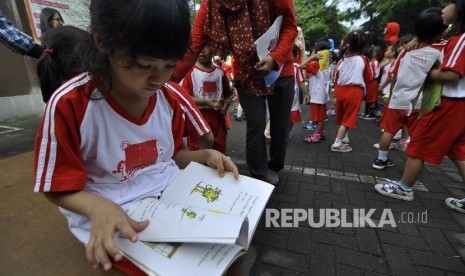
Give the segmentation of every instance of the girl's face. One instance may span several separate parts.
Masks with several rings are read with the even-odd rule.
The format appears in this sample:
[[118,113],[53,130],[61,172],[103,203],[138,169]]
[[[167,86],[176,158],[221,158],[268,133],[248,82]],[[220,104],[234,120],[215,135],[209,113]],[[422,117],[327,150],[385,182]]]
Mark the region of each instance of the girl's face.
[[391,58],[393,56],[392,45],[390,47],[389,45],[386,51],[385,50],[384,56],[387,58]]
[[456,12],[456,4],[451,2],[448,2],[448,4],[446,6],[442,11],[442,16],[443,22],[445,25],[449,25],[454,23],[455,22]]
[[59,14],[55,12],[51,18],[49,19],[49,23],[50,27],[55,28],[63,26],[63,20]]
[[211,64],[212,59],[213,55],[213,53],[212,49],[210,45],[206,45],[200,53],[198,59],[198,61],[202,64]]
[[139,57],[135,60],[135,64],[131,66],[131,61],[128,55],[122,51],[117,51],[110,59],[112,78],[112,86],[111,91],[119,96],[137,98],[149,98],[169,80],[174,70],[176,63],[176,59],[169,60],[147,57]]

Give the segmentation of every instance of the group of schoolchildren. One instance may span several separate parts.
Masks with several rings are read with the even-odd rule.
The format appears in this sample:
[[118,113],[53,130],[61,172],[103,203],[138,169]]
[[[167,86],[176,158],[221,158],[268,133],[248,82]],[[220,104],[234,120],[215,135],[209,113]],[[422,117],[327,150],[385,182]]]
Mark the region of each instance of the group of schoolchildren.
[[[415,39],[401,47],[395,39],[388,39],[389,44],[384,48],[384,66],[380,68],[381,47],[372,47],[370,61],[363,53],[367,40],[367,34],[357,30],[347,35],[341,57],[334,70],[334,96],[336,104],[336,122],[339,126],[335,140],[331,147],[331,151],[342,152],[352,151],[347,134],[349,129],[355,129],[357,125],[357,118],[374,119],[376,115],[376,104],[380,99],[385,105],[380,121],[380,127],[383,132],[378,143],[373,146],[379,150],[372,166],[375,170],[395,166],[388,155],[389,149],[393,148],[393,138],[398,133],[402,133],[401,147],[408,156],[401,181],[389,180],[374,186],[375,190],[384,196],[410,201],[414,200],[413,185],[420,175],[424,162],[439,165],[446,156],[453,160],[465,183],[465,125],[457,122],[465,118],[465,81],[463,77],[465,73],[465,1],[449,0],[444,8],[430,8],[418,13],[414,25]],[[432,111],[425,112],[421,111],[422,97],[430,89],[424,84],[434,82],[442,86],[441,96]],[[311,103],[311,120],[318,123],[315,132],[303,141],[308,143],[320,142],[325,135],[323,126],[326,115]],[[318,95],[328,95],[328,87],[320,88],[312,83],[313,79],[321,81],[317,63],[310,62],[303,66],[310,73],[309,88],[312,97],[313,88],[319,88]],[[444,203],[452,209],[465,213],[465,199],[447,198]],[[365,112],[359,115],[363,99],[366,103]],[[394,26],[389,22],[385,33]],[[322,108],[326,108],[325,100]],[[450,37],[445,40],[446,34]]]
[[[93,35],[73,27],[63,27],[48,31],[43,39],[46,49],[38,65],[42,91],[50,94],[37,139],[35,162],[36,191],[45,193],[48,199],[61,207],[74,235],[87,246],[87,258],[94,267],[102,266],[107,270],[113,265],[128,273],[136,269],[125,260],[113,241],[115,233],[119,232],[134,241],[138,239],[136,232],[146,228],[148,221],[137,222],[129,218],[126,212],[131,209],[136,201],[148,196],[158,196],[183,167],[192,161],[205,164],[221,172],[231,171],[238,177],[238,169],[226,155],[226,131],[230,127],[227,112],[231,104],[232,90],[227,74],[212,62],[214,46],[206,44],[195,65],[179,85],[169,81],[177,60],[181,59],[188,48],[190,30],[189,11],[184,6],[166,5],[159,1],[145,1],[145,10],[133,3],[121,8],[117,2],[94,0],[90,6]],[[370,62],[363,54],[366,44],[366,34],[360,31],[351,32],[346,36],[340,59],[334,69],[321,69],[322,51],[331,49],[328,41],[316,41],[311,57],[301,64],[295,63],[294,102],[291,115],[292,123],[301,122],[299,92],[303,89],[303,102],[309,103],[312,121],[316,124],[314,134],[304,139],[305,143],[317,143],[326,139],[325,128],[330,79],[334,77],[334,99],[338,131],[330,150],[337,152],[351,152],[347,130],[355,129],[363,98],[367,104],[365,118],[374,116],[379,95],[387,101],[380,126],[384,131],[379,142],[379,151],[373,167],[379,170],[394,165],[387,155],[393,136],[405,126],[411,136],[406,152],[408,158],[402,179],[375,186],[376,191],[384,195],[409,201],[413,200],[412,186],[421,173],[423,162],[440,164],[446,155],[454,160],[465,182],[465,125],[455,123],[465,118],[465,18],[465,1],[449,0],[445,9],[431,8],[419,13],[415,23],[416,40],[411,43],[415,49],[399,53],[394,42],[383,51],[388,63],[381,70],[378,61],[382,49],[376,49]],[[427,77],[443,84],[441,105],[419,119],[419,106],[412,108],[408,105]],[[446,205],[465,214],[465,199],[447,198]],[[156,28],[146,26],[154,20],[149,10],[163,10],[167,13],[157,13]],[[450,23],[454,34],[446,42],[442,36]],[[120,18],[132,18],[134,11],[141,15],[129,23]],[[310,75],[306,89],[302,68]],[[437,59],[443,64],[439,68],[431,69]],[[85,41],[81,48],[76,48],[74,41]],[[379,71],[383,72],[380,83],[375,80]],[[294,50],[294,58],[298,56],[298,46]],[[110,184],[124,181],[125,185]],[[59,59],[62,54],[68,58]]]

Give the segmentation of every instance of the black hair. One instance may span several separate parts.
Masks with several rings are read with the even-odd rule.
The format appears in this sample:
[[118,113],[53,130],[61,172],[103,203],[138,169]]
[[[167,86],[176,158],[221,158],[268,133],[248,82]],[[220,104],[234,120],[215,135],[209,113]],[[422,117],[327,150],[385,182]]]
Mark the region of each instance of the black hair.
[[92,0],[90,6],[91,27],[93,39],[88,42],[87,61],[88,70],[104,77],[109,77],[109,58],[117,50],[121,50],[128,54],[132,63],[131,67],[135,65],[135,60],[141,56],[164,59],[182,59],[189,46],[190,28],[188,0],[102,0]]
[[421,41],[431,42],[440,35],[447,29],[447,26],[443,24],[442,13],[441,9],[437,7],[432,7],[434,8],[429,8],[422,11],[418,14],[415,20],[414,25],[414,31],[417,38]]
[[451,25],[453,25],[453,29],[460,33],[465,32],[465,0],[447,0],[448,3],[454,3],[456,6],[455,22]]
[[406,34],[402,36],[399,39],[398,46],[402,46],[408,43],[414,39],[415,38],[414,35],[410,34]]
[[330,45],[328,40],[324,38],[322,39],[316,40],[314,48],[315,52],[317,52],[323,50],[328,50],[330,49]]
[[85,71],[81,61],[80,46],[82,42],[90,37],[89,33],[83,30],[73,26],[63,26],[63,27],[51,29],[44,34],[42,41],[45,49],[37,64],[37,72],[44,102],[48,102],[54,91],[65,81],[80,73]]
[[346,38],[347,48],[352,54],[361,54],[363,51],[366,44],[366,40],[365,35],[362,31],[358,30],[352,32],[348,34]]
[[390,45],[391,49],[391,51],[395,52],[394,53],[394,57],[397,58],[399,54],[399,46],[397,45]]
[[[60,13],[60,12],[55,9],[51,8],[43,8],[40,15],[40,27],[42,34],[42,35],[50,29],[52,29],[51,25],[50,27],[50,22],[52,19],[55,13],[57,13],[60,17],[63,20],[63,18]],[[61,22],[65,23],[64,22],[64,21]]]
[[293,56],[295,59],[298,55],[298,54],[301,50],[295,43],[292,50]]

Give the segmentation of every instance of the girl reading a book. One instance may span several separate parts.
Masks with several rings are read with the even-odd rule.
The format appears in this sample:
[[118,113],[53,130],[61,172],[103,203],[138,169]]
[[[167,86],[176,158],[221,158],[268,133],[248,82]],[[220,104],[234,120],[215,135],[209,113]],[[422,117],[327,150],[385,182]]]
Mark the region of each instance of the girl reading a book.
[[[375,189],[381,194],[395,198],[410,201],[414,198],[412,186],[421,174],[424,162],[439,165],[447,155],[455,163],[465,183],[465,125],[457,122],[462,122],[465,118],[465,61],[465,0],[449,0],[446,6],[442,11],[442,17],[444,25],[452,24],[454,33],[447,42],[443,51],[443,61],[439,69],[432,69],[429,74],[430,79],[443,84],[441,102],[439,107],[421,118],[412,136],[406,152],[408,156],[403,175],[401,180],[397,182],[393,181],[389,183],[375,185]],[[465,198],[447,198],[445,202],[448,207],[465,214]]]
[[118,233],[134,242],[138,239],[137,233],[148,225],[148,221],[133,221],[126,213],[139,201],[148,197],[158,197],[169,184],[189,162],[195,161],[216,169],[221,176],[228,170],[238,177],[237,167],[224,155],[214,150],[187,151],[182,149],[182,140],[185,130],[185,117],[191,117],[200,135],[210,131],[192,100],[180,93],[181,87],[168,81],[174,69],[176,61],[182,57],[188,48],[190,29],[188,4],[186,0],[141,0],[137,1],[121,0],[91,0],[90,12],[92,36],[88,39],[87,50],[83,52],[87,71],[74,77],[57,89],[48,103],[37,136],[35,154],[35,192],[42,192],[52,203],[56,204],[67,219],[71,231],[86,247],[86,257],[93,267],[108,270],[113,266],[133,276],[144,273],[125,259],[113,240]]
[[[235,81],[234,85],[240,96],[241,104],[247,116],[246,159],[251,176],[277,185],[279,178],[278,172],[283,169],[288,141],[291,109],[294,93],[294,74],[292,50],[297,33],[297,29],[292,0],[255,0],[251,1],[241,0],[203,0],[193,25],[191,40],[191,45],[194,55],[198,55],[208,41],[213,41],[219,46],[230,51],[237,61],[233,65]],[[264,58],[259,60],[253,43],[268,30],[279,15],[283,16],[282,26],[277,43],[277,48]],[[191,57],[189,52],[182,63],[178,64],[173,76],[175,80],[180,81],[192,66],[196,59]],[[263,136],[266,125],[266,108],[265,101],[267,101],[270,113],[271,131],[270,159],[268,160],[266,142]],[[283,66],[280,76],[272,87],[266,87],[264,77],[273,70],[277,69]]]

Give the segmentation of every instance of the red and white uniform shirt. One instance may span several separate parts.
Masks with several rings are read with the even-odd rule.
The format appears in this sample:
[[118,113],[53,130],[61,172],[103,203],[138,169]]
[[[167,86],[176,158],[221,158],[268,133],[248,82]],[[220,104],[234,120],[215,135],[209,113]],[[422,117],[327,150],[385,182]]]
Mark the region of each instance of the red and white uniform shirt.
[[294,64],[294,72],[295,78],[294,91],[294,95],[291,111],[300,111],[299,92],[300,88],[299,87],[300,84],[305,81],[305,78],[301,68],[300,70],[299,65],[300,64],[295,63]]
[[366,85],[365,82],[373,79],[373,73],[366,58],[359,55],[349,57],[345,57],[338,62],[336,69],[336,77],[335,84],[338,86],[359,86],[365,89]]
[[[216,67],[210,71],[206,71],[195,66],[191,70],[185,77],[182,82],[182,85],[187,91],[191,91],[192,95],[196,98],[208,100],[219,101],[223,98],[230,96],[230,92],[229,81],[222,69]],[[200,109],[210,108],[209,106],[203,105],[199,105]]]
[[[445,45],[445,42],[441,42],[417,49],[409,51],[404,51],[400,53],[391,71],[393,75],[397,80],[393,88],[389,106],[389,108],[406,110],[410,109],[410,101],[416,97],[420,89],[433,65],[437,60],[441,61],[441,52]],[[420,108],[421,102],[421,97],[414,108],[416,109]]]
[[313,61],[309,63],[308,62],[306,70],[310,74],[309,79],[309,84],[308,88],[310,97],[310,103],[322,104],[326,104],[328,102],[329,98],[330,70],[320,70],[319,61]]
[[[182,148],[182,138],[185,131],[186,115],[201,135],[210,131],[191,99],[182,96],[177,85],[168,83],[154,93],[145,114],[142,118],[137,118],[128,113],[111,98],[99,79],[87,73],[83,73],[64,84],[56,91],[47,105],[37,136],[35,158],[35,192],[85,191],[104,197],[118,204],[126,211],[130,210],[135,202],[144,198],[158,196],[179,173],[179,169],[172,158],[174,154]],[[61,208],[62,213],[67,217],[70,230],[82,243],[87,243],[90,231],[90,221],[85,217]]]
[[443,88],[442,95],[446,97],[459,98],[465,98],[465,77],[464,79],[465,71],[465,33],[460,34],[452,36],[448,41],[443,52],[446,53],[443,59],[444,61],[442,65],[441,69],[445,71],[449,70],[454,72],[460,75],[460,79],[456,82],[448,83],[443,83]]
[[[392,61],[384,66],[381,71],[381,77],[380,84],[384,84],[386,81],[390,76],[390,69],[393,68],[395,61]],[[390,83],[384,87],[383,91],[383,95],[386,95],[390,93],[391,83]]]

